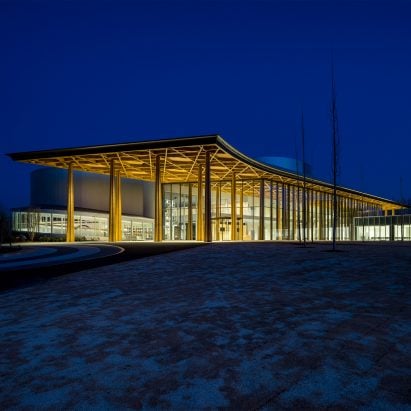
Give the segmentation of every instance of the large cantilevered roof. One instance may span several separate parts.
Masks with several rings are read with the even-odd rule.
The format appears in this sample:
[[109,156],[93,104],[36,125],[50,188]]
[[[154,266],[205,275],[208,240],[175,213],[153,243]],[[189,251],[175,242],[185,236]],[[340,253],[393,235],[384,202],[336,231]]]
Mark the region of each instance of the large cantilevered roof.
[[[229,144],[218,134],[192,137],[165,139],[138,142],[81,147],[14,153],[7,154],[13,160],[45,166],[63,168],[68,168],[71,163],[73,169],[100,174],[110,174],[110,164],[113,159],[122,177],[144,180],[153,181],[155,176],[155,156],[161,156],[161,179],[162,183],[183,182],[196,182],[198,177],[198,169],[200,165],[204,165],[206,152],[210,152],[210,169],[212,181],[221,181],[230,180],[233,174],[240,180],[250,180],[264,178],[293,185],[301,185],[302,177],[296,174],[279,169],[257,161],[240,152]],[[338,187],[338,194],[375,204],[387,209],[403,208],[401,204],[385,199],[343,187]],[[331,192],[333,188],[331,184],[310,178],[306,178],[306,184],[307,188],[325,192]]]

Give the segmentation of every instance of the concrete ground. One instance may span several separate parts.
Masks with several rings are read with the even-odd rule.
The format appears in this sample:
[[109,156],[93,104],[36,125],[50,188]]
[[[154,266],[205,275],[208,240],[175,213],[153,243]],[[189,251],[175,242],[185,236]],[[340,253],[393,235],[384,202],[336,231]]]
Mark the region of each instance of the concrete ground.
[[21,288],[0,292],[0,409],[162,409],[185,410],[218,409],[317,409],[411,410],[411,246],[406,244],[340,245],[341,252],[328,252],[329,245],[318,245],[305,249],[292,244],[254,243],[223,244],[219,243],[77,272]]

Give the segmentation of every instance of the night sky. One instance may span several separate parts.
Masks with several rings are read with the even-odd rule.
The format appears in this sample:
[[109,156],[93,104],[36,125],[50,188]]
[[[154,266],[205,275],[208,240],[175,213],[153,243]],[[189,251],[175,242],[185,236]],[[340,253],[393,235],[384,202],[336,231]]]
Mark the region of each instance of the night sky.
[[[411,198],[411,2],[407,1],[146,1],[36,1],[0,0],[0,113],[1,153],[123,142],[218,133],[237,149],[253,157],[268,155],[294,156],[299,138],[299,120],[303,109],[305,120],[307,161],[311,163],[316,177],[327,180],[331,178],[331,131],[329,114],[331,95],[331,61],[334,60],[341,145],[340,184],[398,201],[401,195]],[[0,202],[2,208],[29,205],[29,172],[36,167],[13,162],[1,154],[0,165],[1,193]]]

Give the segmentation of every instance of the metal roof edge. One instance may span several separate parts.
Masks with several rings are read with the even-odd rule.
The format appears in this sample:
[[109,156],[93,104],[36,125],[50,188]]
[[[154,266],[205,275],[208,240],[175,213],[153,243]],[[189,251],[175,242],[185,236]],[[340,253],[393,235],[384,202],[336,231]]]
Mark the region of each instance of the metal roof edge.
[[17,161],[27,160],[39,158],[48,158],[56,156],[105,153],[109,153],[119,151],[129,151],[149,149],[163,148],[175,146],[176,147],[204,144],[215,144],[219,138],[218,134],[207,134],[196,136],[182,137],[166,138],[154,140],[146,140],[134,142],[121,143],[101,145],[73,147],[69,148],[50,149],[34,151],[6,153],[12,160]]

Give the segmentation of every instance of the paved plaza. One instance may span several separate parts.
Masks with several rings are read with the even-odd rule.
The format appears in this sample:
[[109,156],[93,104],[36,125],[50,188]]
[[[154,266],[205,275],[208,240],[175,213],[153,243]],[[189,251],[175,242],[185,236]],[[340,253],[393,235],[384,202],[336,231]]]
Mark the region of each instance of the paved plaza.
[[28,409],[97,409],[198,410],[231,409],[235,410],[328,409],[411,410],[411,245],[406,243],[340,245],[340,252],[328,252],[330,246],[325,244],[302,248],[295,244],[264,243],[213,244],[76,272],[19,288],[2,291],[0,298],[0,409],[15,410]]

